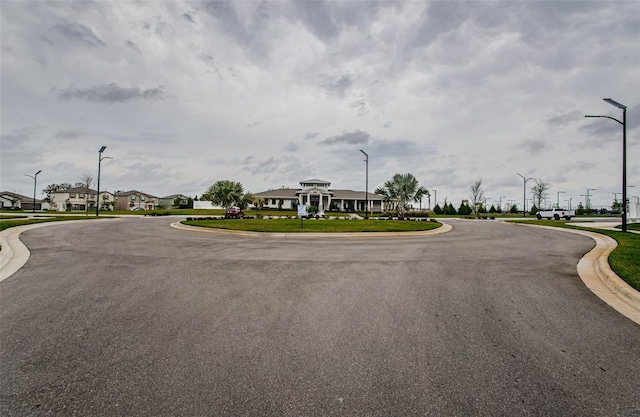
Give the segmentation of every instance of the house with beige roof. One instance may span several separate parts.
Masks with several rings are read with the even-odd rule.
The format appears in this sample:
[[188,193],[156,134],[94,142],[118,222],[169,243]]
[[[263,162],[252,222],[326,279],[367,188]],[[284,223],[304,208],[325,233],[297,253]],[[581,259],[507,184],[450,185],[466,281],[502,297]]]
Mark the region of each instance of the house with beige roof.
[[254,197],[262,197],[265,201],[265,208],[273,208],[296,210],[298,205],[305,205],[318,207],[318,212],[322,213],[325,211],[344,211],[348,212],[359,211],[364,211],[379,212],[383,211],[383,197],[372,192],[357,191],[342,189],[332,189],[330,182],[318,179],[309,179],[300,182],[300,188],[285,188],[273,189],[262,192],[254,193]]

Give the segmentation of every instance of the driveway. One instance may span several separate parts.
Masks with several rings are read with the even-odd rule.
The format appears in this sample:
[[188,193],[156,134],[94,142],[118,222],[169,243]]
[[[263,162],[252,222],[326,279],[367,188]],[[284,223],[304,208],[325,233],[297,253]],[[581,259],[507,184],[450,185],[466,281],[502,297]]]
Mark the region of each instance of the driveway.
[[638,381],[640,373],[640,327],[605,304],[585,287],[575,271],[578,260],[595,245],[590,238],[558,231],[514,226],[491,221],[451,221],[454,230],[442,235],[402,237],[292,237],[236,236],[173,229],[169,218],[128,218],[111,222],[70,223],[27,231],[21,236],[32,256],[23,268],[0,284],[0,414],[4,416],[42,415],[231,416],[428,416],[640,416]]

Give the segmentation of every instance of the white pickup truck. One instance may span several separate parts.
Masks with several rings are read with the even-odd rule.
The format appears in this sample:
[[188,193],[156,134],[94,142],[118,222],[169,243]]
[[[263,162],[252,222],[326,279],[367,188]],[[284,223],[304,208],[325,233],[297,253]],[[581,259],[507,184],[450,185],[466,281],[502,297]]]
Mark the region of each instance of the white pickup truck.
[[556,208],[550,209],[544,209],[537,212],[536,216],[538,220],[545,219],[550,219],[559,220],[562,218],[569,221],[573,217],[575,217],[575,211]]

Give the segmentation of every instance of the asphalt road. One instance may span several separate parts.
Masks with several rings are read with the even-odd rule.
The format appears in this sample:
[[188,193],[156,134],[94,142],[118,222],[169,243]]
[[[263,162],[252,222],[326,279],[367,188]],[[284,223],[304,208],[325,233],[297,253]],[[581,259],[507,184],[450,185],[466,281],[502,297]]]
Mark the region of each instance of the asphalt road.
[[451,233],[422,237],[246,237],[170,229],[168,218],[130,218],[106,222],[67,223],[25,232],[22,237],[32,256],[22,269],[0,284],[0,416],[54,415],[119,416],[640,416],[640,327],[607,306],[584,286],[575,271],[579,258],[593,247],[593,240],[579,235],[485,221],[453,221]]

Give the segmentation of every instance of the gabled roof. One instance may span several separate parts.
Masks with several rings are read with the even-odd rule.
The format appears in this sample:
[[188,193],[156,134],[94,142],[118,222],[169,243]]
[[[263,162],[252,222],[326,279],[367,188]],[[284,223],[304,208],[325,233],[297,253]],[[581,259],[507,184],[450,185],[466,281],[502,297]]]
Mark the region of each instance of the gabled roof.
[[308,180],[300,181],[300,185],[305,184],[311,183],[316,184],[324,184],[328,185],[332,184],[330,182],[318,179],[310,179]]
[[251,193],[256,197],[264,197],[274,199],[298,199],[297,194],[299,191],[299,189],[285,188],[281,188],[279,189],[275,189],[257,193]]
[[88,190],[88,193],[96,193],[96,190],[91,188],[90,187],[87,191],[87,187],[83,186],[78,186],[80,187],[74,187],[62,190],[55,191],[51,192],[52,194],[59,193],[86,193]]
[[135,190],[131,190],[125,192],[121,191],[116,193],[115,196],[119,196],[138,195],[142,195],[153,198],[159,198],[156,196],[152,195],[148,193]]
[[[4,197],[7,196],[21,201],[32,202],[33,200],[33,196],[30,197],[11,192],[7,191],[4,191],[0,192],[0,197]],[[44,200],[40,200],[36,198],[36,203],[41,202]]]
[[160,199],[175,199],[176,197],[185,198],[189,198],[189,197],[183,194],[171,194],[173,195],[163,196],[165,197],[160,197]]

